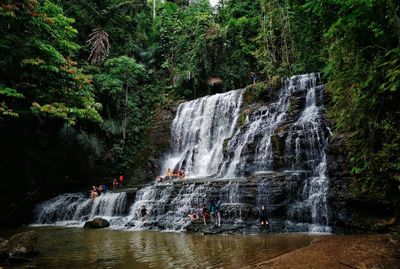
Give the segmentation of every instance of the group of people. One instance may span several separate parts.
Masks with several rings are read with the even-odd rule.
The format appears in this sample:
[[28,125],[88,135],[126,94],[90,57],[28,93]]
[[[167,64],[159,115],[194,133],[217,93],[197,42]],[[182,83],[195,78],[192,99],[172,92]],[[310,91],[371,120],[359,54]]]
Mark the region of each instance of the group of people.
[[117,178],[114,178],[112,182],[113,186],[113,189],[115,189],[122,186],[123,184],[124,178],[121,174],[119,177],[119,181],[118,182]]
[[175,169],[173,170],[169,168],[168,169],[165,176],[164,177],[160,176],[157,176],[156,180],[157,182],[161,182],[178,178],[182,180],[186,177],[185,168],[179,169]]
[[[192,211],[187,215],[194,224],[197,220],[201,216],[203,220],[204,225],[207,225],[207,219],[210,219],[213,227],[217,227],[221,226],[221,201],[219,197],[211,201],[208,207],[205,204],[200,208],[195,204]],[[262,204],[259,214],[260,224],[260,228],[269,227],[270,224],[268,220],[268,216],[266,206]]]
[[97,186],[92,186],[92,189],[90,191],[90,195],[93,200],[97,197],[101,195],[101,194],[106,192],[108,190],[107,186],[103,183],[101,185]]
[[194,205],[194,210],[188,214],[188,216],[191,220],[191,221],[195,223],[200,217],[200,214],[203,220],[204,225],[207,225],[207,219],[211,219],[211,224],[212,222],[213,227],[217,227],[221,226],[221,201],[219,197],[215,198],[217,199],[211,200],[211,201],[208,207],[204,204],[203,205],[201,209],[197,205]]
[[[92,188],[93,189],[89,190],[90,194],[90,197],[94,200],[95,198],[108,191],[106,184],[102,183],[101,185],[97,186],[92,186]],[[121,174],[118,181],[117,178],[114,178],[112,182],[113,188],[114,189],[118,188],[118,187],[123,185],[124,178]]]

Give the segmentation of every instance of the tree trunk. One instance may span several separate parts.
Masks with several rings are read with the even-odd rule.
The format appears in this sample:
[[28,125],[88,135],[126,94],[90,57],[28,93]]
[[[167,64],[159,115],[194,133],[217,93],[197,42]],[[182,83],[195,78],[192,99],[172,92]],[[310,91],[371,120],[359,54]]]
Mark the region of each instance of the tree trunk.
[[155,20],[156,16],[156,0],[153,0],[153,20]]
[[123,133],[122,132],[123,138],[124,143],[126,139],[127,122],[128,114],[128,83],[126,83],[125,86],[125,106],[124,117],[122,129]]
[[400,48],[400,18],[397,12],[400,8],[399,6],[395,4],[392,0],[389,0],[388,3],[388,5],[390,9],[391,15],[393,16],[394,32],[396,33],[398,40],[398,45]]

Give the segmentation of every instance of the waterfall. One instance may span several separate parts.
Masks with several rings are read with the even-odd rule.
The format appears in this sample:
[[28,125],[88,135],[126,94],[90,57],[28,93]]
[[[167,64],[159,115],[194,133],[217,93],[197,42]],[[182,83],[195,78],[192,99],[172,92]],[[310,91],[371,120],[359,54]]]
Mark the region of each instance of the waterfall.
[[[315,74],[305,74],[307,75],[294,76],[288,79],[284,80],[283,86],[280,90],[277,101],[260,108],[249,115],[249,121],[243,128],[238,130],[234,136],[229,142],[227,148],[228,153],[227,156],[234,156],[224,160],[223,169],[220,173],[227,177],[243,176],[246,171],[256,172],[273,170],[274,158],[274,152],[272,146],[272,140],[274,135],[283,135],[276,131],[289,119],[290,102],[294,92],[308,91],[312,92],[315,88],[316,84],[319,79],[319,75]],[[253,153],[248,147],[255,143],[255,149]],[[310,113],[306,113],[308,116]]]
[[83,193],[69,193],[63,194],[37,205],[35,210],[36,212],[34,222],[36,224],[52,224],[56,223],[65,224],[75,224],[80,225],[84,222],[97,216],[108,219],[112,219],[114,217],[123,215],[127,200],[126,197],[126,193],[120,192],[122,193],[105,193],[93,200]]
[[171,152],[167,157],[163,167],[162,173],[169,168],[173,169],[178,168],[185,168],[187,176],[192,177],[205,177],[213,175],[218,172],[218,166],[221,162],[223,158],[223,149],[224,141],[232,136],[236,126],[242,102],[242,89],[225,93],[208,96],[184,103],[179,106],[171,128],[172,138]]
[[[171,127],[172,140],[170,150],[165,156],[162,170],[185,168],[188,177],[183,181],[174,181],[151,184],[137,191],[133,202],[127,205],[127,193],[110,193],[102,195],[93,201],[82,194],[63,194],[38,206],[35,222],[40,224],[62,222],[83,222],[95,216],[103,216],[112,221],[112,227],[126,229],[138,229],[184,230],[191,224],[187,215],[218,196],[222,199],[223,223],[254,225],[256,214],[261,205],[265,204],[271,216],[280,218],[289,223],[302,224],[309,231],[329,231],[330,215],[327,197],[329,189],[329,179],[327,175],[327,148],[330,132],[325,122],[323,111],[324,87],[320,83],[319,74],[313,73],[283,79],[281,88],[268,102],[247,107],[243,100],[245,92],[255,90],[251,88],[203,97],[189,102],[183,103],[179,106]],[[140,212],[144,206],[147,212],[146,218],[142,219]]]
[[230,181],[229,183],[221,188],[220,193],[221,199],[226,203],[233,204],[237,204],[242,202],[242,195],[239,182],[232,182]]
[[[151,227],[166,230],[183,230],[190,224],[190,220],[187,215],[206,202],[207,196],[205,184],[197,186],[194,184],[180,186],[174,185],[152,185],[144,188],[138,191],[135,201],[131,206],[129,215],[125,218],[125,227],[136,230],[144,229],[147,227]],[[146,208],[147,214],[146,218],[142,218],[140,212],[143,207]]]

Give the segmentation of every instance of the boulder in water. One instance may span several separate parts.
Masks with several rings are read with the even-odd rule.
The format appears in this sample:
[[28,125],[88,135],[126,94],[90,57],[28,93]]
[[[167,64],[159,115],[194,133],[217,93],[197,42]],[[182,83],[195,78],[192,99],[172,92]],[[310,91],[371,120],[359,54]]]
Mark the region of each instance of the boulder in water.
[[39,253],[35,250],[38,238],[38,234],[34,231],[27,231],[29,232],[25,232],[17,234],[13,236],[8,240],[7,247],[9,252],[12,257],[16,257],[29,258],[34,256]]
[[39,253],[35,250],[38,238],[38,234],[34,231],[29,231],[27,232],[20,233],[13,236],[8,240],[0,239],[0,262],[7,260],[11,263],[16,263],[30,261],[30,258],[38,254]]
[[7,259],[9,255],[8,252],[8,247],[7,249],[8,244],[8,240],[7,240],[0,238],[0,262],[1,262]]
[[84,228],[91,228],[93,229],[106,228],[110,226],[110,224],[107,220],[100,218],[96,218],[91,221],[86,222],[84,226]]

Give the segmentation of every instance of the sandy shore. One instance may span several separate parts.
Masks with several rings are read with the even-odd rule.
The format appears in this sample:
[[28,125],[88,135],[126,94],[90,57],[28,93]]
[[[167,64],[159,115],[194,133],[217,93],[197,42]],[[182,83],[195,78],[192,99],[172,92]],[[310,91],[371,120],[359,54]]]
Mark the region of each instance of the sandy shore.
[[261,263],[249,267],[249,268],[288,269],[306,268],[309,269],[346,269],[350,268],[365,269],[395,269],[400,268],[400,238],[390,235],[380,235],[375,234],[371,235],[335,235],[323,237],[318,239],[308,246],[282,255]]

